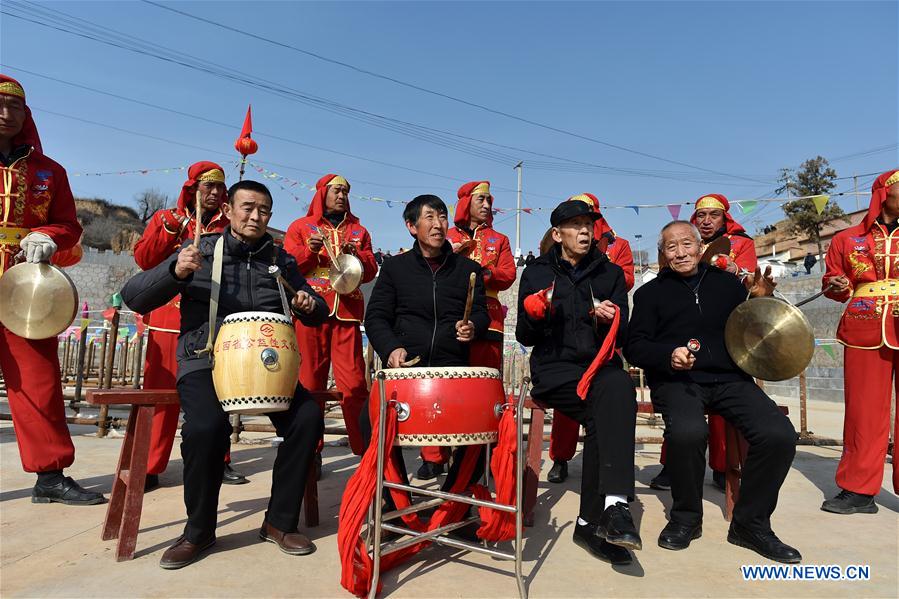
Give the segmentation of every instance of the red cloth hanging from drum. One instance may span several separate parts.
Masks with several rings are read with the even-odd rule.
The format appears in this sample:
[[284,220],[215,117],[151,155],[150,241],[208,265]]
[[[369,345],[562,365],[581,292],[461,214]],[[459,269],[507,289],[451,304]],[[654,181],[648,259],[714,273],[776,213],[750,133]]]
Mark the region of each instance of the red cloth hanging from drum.
[[[374,418],[371,442],[358,467],[346,485],[339,512],[338,545],[341,562],[341,585],[355,595],[361,597],[369,594],[373,575],[373,561],[360,534],[375,493],[377,467],[378,423]],[[515,458],[517,430],[512,409],[505,409],[499,426],[500,438],[490,465],[497,485],[497,502],[514,505],[515,487]],[[432,530],[462,520],[468,509],[468,504],[450,501],[439,505],[427,525],[414,513],[402,516],[403,522],[411,529],[422,532]],[[507,540],[515,536],[514,514],[488,508],[479,508],[483,522],[477,533],[479,538],[491,541]],[[402,482],[401,474],[391,452],[396,434],[397,422],[395,409],[392,405],[387,408],[387,420],[385,424],[385,480],[397,483]],[[482,451],[467,451],[456,481],[449,493],[463,494]],[[385,572],[411,557],[431,543],[423,541],[404,549],[381,557],[380,571]],[[389,489],[397,509],[407,508],[411,503],[409,494],[397,490]],[[480,499],[490,500],[491,495],[483,485],[472,485],[468,490]]]

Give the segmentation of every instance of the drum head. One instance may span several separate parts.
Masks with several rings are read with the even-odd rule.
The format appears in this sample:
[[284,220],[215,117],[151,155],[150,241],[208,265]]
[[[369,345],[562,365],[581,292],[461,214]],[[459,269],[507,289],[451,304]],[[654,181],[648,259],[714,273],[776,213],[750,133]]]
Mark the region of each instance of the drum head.
[[15,334],[21,337],[35,340],[55,337],[71,325],[77,313],[78,301],[77,289],[72,281],[60,268],[44,263],[21,263],[7,270],[0,278],[0,322]]

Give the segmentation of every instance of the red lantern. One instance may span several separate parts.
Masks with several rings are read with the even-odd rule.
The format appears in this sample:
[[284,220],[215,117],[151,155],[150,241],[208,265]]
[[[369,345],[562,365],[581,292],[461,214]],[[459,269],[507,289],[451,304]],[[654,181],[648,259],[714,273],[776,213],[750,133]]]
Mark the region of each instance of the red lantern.
[[234,147],[241,155],[245,156],[255,154],[258,150],[258,143],[249,137],[242,137],[237,139]]

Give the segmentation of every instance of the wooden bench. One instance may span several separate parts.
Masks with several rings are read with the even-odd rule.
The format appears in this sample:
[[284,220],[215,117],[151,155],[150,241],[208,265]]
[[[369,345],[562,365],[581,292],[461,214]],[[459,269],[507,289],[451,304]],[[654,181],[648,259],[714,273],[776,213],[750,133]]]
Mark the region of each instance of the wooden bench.
[[[524,477],[524,524],[531,527],[535,521],[533,511],[536,505],[539,476],[542,469],[543,437],[546,409],[552,409],[533,401],[532,397],[526,397],[525,407],[531,411],[526,450],[526,461]],[[725,498],[726,502],[725,519],[731,521],[734,506],[739,498],[741,471],[742,465],[745,461],[748,450],[748,444],[738,430],[725,420],[726,470]],[[655,414],[651,401],[637,401],[637,413]],[[786,416],[789,412],[787,406],[777,406]]]
[[[98,406],[121,405],[130,405],[131,409],[114,479],[113,485],[101,536],[102,540],[118,539],[116,550],[116,561],[131,560],[134,555],[141,516],[149,453],[153,416],[156,406],[180,404],[177,390],[122,389],[94,389],[87,392],[87,402]],[[303,502],[306,527],[319,526],[319,516],[316,473],[314,466],[309,470]],[[341,394],[332,392],[311,392],[312,397],[322,406]]]

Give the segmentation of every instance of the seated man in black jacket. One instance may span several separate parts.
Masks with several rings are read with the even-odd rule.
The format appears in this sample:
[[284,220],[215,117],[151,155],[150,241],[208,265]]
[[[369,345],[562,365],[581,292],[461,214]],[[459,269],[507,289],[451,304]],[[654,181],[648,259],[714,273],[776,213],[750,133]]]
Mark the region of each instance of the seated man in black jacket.
[[[474,339],[483,337],[490,325],[480,264],[454,252],[446,237],[448,229],[447,206],[438,196],[421,194],[406,205],[403,216],[407,229],[416,240],[410,250],[384,261],[368,303],[365,318],[366,335],[387,368],[400,368],[406,362],[418,358],[417,366],[468,366],[469,343]],[[469,323],[462,323],[471,273],[476,273],[473,303]],[[367,403],[360,417],[360,424],[366,447],[372,435]],[[456,451],[453,466],[443,486],[447,490],[453,485],[464,448]],[[472,480],[479,478],[483,465],[480,459]],[[402,462],[402,454],[395,450],[394,455]]]
[[634,463],[636,412],[636,390],[617,355],[595,373],[584,400],[577,395],[577,386],[609,334],[616,308],[621,312],[616,346],[623,342],[627,328],[628,300],[623,271],[593,245],[593,223],[600,216],[583,202],[565,201],[552,211],[551,218],[553,247],[524,269],[520,282],[516,339],[525,346],[533,346],[530,360],[533,398],[585,425],[586,434],[583,455],[583,471],[579,512],[573,540],[595,556],[616,565],[626,565],[633,561],[629,549],[641,549],[642,543],[627,507],[634,495]]
[[696,228],[686,221],[672,221],[661,230],[658,247],[670,266],[636,292],[625,355],[632,364],[646,369],[655,409],[663,415],[673,502],[669,521],[657,543],[668,550],[686,549],[692,540],[701,536],[704,454],[709,431],[703,412],[709,408],[729,421],[744,435],[750,445],[747,461],[743,466],[740,498],[734,509],[728,542],[752,549],[771,560],[796,564],[802,559],[798,551],[781,542],[770,529],[770,517],[775,508],[780,488],[788,472],[795,452],[796,432],[788,419],[746,373],[740,370],[727,352],[724,337],[725,324],[732,311],[747,298],[747,287],[751,296],[772,295],[774,286],[769,269],[763,277],[758,269],[741,284],[737,278],[725,271],[700,263],[700,235]]
[[[167,261],[128,280],[122,292],[126,304],[138,313],[147,313],[181,294],[181,327],[178,345],[178,370],[177,387],[185,417],[181,443],[187,522],[182,536],[161,556],[160,567],[175,570],[196,561],[202,551],[214,544],[219,493],[231,426],[217,398],[212,379],[210,352],[204,352],[208,339],[213,253],[219,238],[224,243],[216,329],[227,315],[237,312],[255,311],[283,313],[287,300],[268,268],[274,264],[297,293],[290,301],[291,313],[307,326],[317,326],[329,315],[325,302],[305,281],[291,255],[275,245],[266,228],[271,216],[272,198],[268,188],[257,182],[244,180],[230,187],[228,202],[222,206],[231,224],[221,233],[202,236],[197,249],[190,240]],[[296,530],[308,472],[323,425],[321,409],[299,383],[289,410],[268,414],[283,442],[278,448],[272,474],[272,494],[259,536],[278,545],[283,552],[294,555],[306,555],[316,550],[310,540]]]

